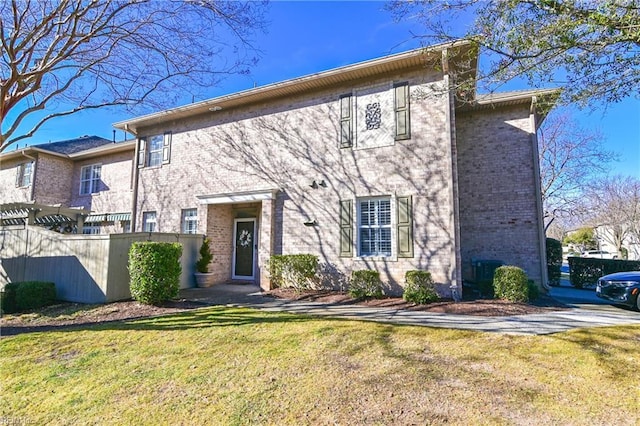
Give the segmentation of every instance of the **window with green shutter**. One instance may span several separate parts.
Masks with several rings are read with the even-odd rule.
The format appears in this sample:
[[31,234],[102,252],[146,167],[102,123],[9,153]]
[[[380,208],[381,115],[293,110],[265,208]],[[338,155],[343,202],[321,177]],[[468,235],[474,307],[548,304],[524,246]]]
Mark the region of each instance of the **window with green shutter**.
[[353,130],[352,107],[352,94],[345,94],[340,97],[340,147],[344,148],[353,147]]
[[353,204],[352,200],[344,200],[340,202],[340,257],[353,257]]
[[413,227],[412,200],[411,196],[406,196],[404,197],[397,197],[396,201],[397,211],[397,256],[405,258],[409,257],[413,257]]
[[409,139],[411,137],[410,130],[410,113],[409,90],[409,84],[405,82],[403,83],[394,84],[394,101],[395,123],[395,140]]

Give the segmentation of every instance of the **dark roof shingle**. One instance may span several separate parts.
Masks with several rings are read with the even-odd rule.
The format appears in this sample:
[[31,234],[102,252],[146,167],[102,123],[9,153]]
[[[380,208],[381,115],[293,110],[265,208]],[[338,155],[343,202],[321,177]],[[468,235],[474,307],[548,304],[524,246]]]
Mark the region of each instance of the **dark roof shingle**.
[[112,143],[112,141],[96,136],[82,136],[82,137],[74,139],[50,143],[34,145],[33,147],[61,154],[65,154],[68,155],[98,147]]

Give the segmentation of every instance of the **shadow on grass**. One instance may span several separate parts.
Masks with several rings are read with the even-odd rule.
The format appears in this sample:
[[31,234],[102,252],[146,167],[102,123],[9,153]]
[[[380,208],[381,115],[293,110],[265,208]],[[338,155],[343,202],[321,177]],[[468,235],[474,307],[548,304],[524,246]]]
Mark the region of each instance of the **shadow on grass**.
[[41,332],[67,332],[85,330],[101,331],[108,330],[182,330],[200,328],[238,326],[265,323],[284,323],[301,322],[313,320],[312,316],[301,314],[294,314],[282,312],[269,312],[248,308],[234,308],[219,306],[213,306],[178,313],[159,316],[77,324],[9,327],[3,327],[1,331],[2,336],[10,336],[19,334]]

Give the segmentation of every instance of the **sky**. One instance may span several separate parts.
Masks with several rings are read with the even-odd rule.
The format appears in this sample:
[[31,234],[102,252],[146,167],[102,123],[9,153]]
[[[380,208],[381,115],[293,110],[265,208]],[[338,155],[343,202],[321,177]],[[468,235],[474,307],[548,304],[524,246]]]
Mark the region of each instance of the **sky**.
[[[271,4],[267,18],[269,22],[266,34],[256,39],[255,46],[261,53],[259,62],[251,70],[251,75],[229,77],[217,87],[212,87],[206,94],[205,98],[215,97],[367,60],[420,47],[422,42],[411,34],[420,34],[420,25],[409,19],[396,23],[390,13],[384,10],[384,2],[353,1],[297,2],[276,1]],[[604,148],[618,154],[620,159],[611,165],[611,174],[640,177],[640,100],[636,97],[629,97],[622,102],[605,106],[601,105],[585,110],[572,109],[571,114],[583,128],[601,132],[604,137]],[[113,138],[113,123],[134,117],[125,111],[96,110],[54,120],[44,125],[32,138],[20,141],[20,146],[51,142],[79,137],[85,135],[96,135],[109,139]],[[519,82],[508,86],[509,90],[529,88]],[[116,140],[123,140],[124,134],[119,130],[116,134]]]

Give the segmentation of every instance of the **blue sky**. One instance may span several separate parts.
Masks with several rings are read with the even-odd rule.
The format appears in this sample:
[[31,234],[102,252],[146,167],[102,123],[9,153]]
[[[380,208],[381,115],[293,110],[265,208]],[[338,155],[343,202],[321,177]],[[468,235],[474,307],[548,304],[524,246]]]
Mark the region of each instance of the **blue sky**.
[[[317,72],[419,47],[421,42],[412,36],[412,32],[419,33],[421,28],[409,20],[396,24],[389,13],[383,10],[384,2],[277,2],[270,5],[268,33],[257,39],[255,45],[262,53],[260,61],[251,71],[252,75],[230,77],[219,86],[211,89],[205,97],[214,97]],[[640,100],[630,97],[621,103],[605,106],[596,106],[594,110],[572,111],[574,117],[583,127],[600,131],[604,135],[606,148],[619,154],[621,160],[612,165],[613,174],[631,175],[640,178]],[[41,143],[78,137],[84,135],[96,135],[111,139],[114,122],[130,118],[129,114],[123,111],[104,110],[87,112],[56,120],[44,125],[33,138],[21,141],[19,145]],[[119,141],[124,137],[120,131],[115,135]],[[510,85],[509,89],[518,88],[526,90],[527,86],[515,87]]]

